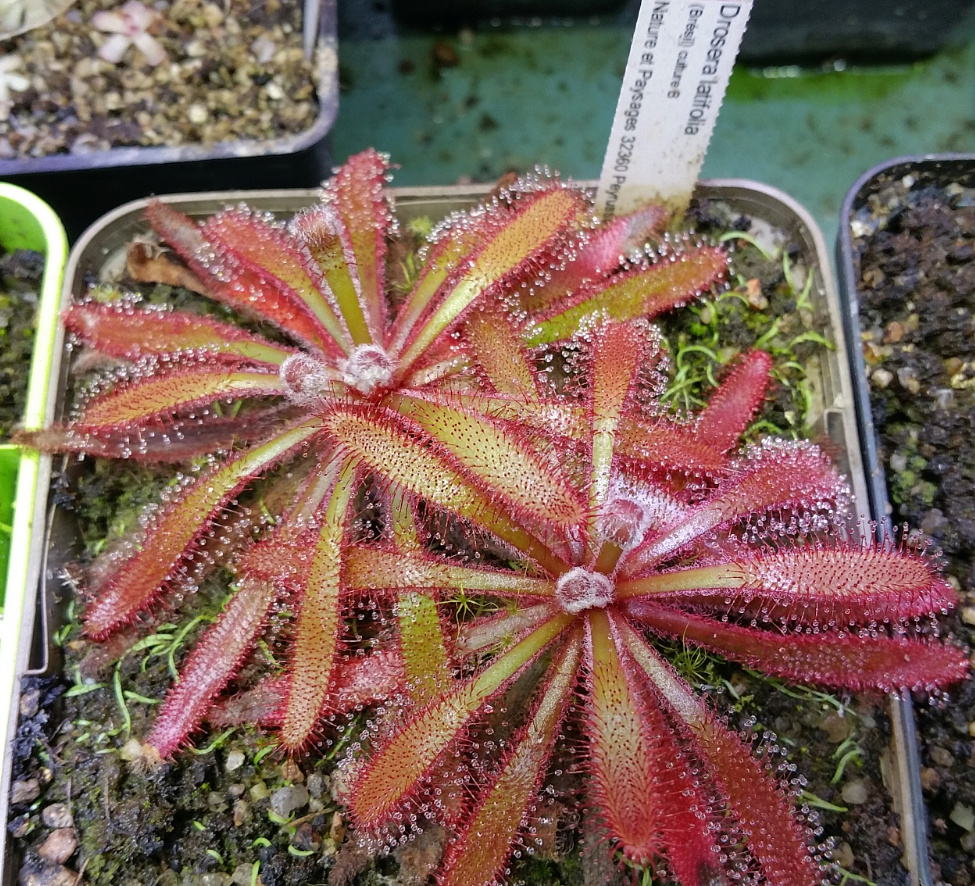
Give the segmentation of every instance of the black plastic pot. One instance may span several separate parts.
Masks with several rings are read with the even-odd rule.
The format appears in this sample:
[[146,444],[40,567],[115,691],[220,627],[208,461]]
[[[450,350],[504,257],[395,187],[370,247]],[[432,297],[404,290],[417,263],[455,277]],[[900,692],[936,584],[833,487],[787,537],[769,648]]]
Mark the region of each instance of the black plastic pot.
[[321,0],[318,47],[322,61],[317,89],[318,113],[312,126],[302,133],[271,139],[244,139],[208,145],[190,144],[173,147],[121,147],[85,154],[62,154],[0,161],[0,181],[11,181],[35,193],[51,205],[61,219],[71,243],[94,221],[118,205],[154,194],[232,189],[243,190],[316,186],[330,174],[331,154],[328,136],[338,110],[337,0]]
[[[848,343],[862,340],[860,269],[860,254],[855,245],[855,238],[869,235],[878,223],[874,218],[875,211],[888,208],[881,194],[894,183],[908,193],[956,182],[966,187],[975,187],[975,155],[951,154],[898,158],[873,168],[860,177],[849,190],[842,206],[836,252],[843,325]],[[880,438],[873,417],[865,355],[861,347],[849,347],[848,352],[860,446],[867,483],[867,494],[871,515],[878,524],[878,532],[890,533],[892,508],[886,471],[879,452]],[[913,707],[909,697],[898,702],[910,741],[906,749],[909,767],[905,775],[910,781],[913,809],[904,811],[916,819],[917,856],[921,863],[916,872],[920,886],[931,886],[935,881],[930,868],[929,835],[930,824],[922,793],[921,756]]]

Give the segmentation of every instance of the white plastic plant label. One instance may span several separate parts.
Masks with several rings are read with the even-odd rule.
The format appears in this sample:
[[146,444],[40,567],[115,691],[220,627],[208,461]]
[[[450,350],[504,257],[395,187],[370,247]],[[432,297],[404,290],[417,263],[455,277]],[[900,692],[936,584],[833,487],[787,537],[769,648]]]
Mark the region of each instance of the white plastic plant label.
[[699,174],[752,7],[752,0],[643,0],[635,31],[596,196],[597,210],[604,221],[651,201],[663,202],[677,210],[685,210]]

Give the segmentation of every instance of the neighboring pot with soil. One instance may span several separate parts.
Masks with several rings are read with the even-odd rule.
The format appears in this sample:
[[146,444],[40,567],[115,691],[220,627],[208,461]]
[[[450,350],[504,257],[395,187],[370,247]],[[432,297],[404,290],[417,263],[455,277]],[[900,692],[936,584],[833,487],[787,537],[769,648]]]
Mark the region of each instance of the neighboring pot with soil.
[[[148,501],[177,480],[176,472],[150,472],[126,463],[95,461],[70,482],[58,480],[43,600],[59,597],[61,621],[35,643],[64,665],[26,678],[19,700],[21,728],[12,747],[13,786],[7,827],[23,857],[22,882],[65,882],[81,872],[92,883],[278,884],[295,882],[423,883],[444,848],[445,833],[433,827],[370,866],[363,850],[349,840],[338,798],[344,791],[333,765],[348,739],[327,731],[321,750],[284,760],[274,752],[274,741],[252,727],[226,728],[215,719],[195,752],[181,751],[173,763],[149,771],[139,764],[144,738],[186,649],[226,600],[226,584],[207,580],[193,597],[144,626],[142,638],[127,646],[98,646],[82,635],[70,582],[58,582],[62,566],[92,557],[140,519]],[[734,241],[731,288],[661,319],[672,360],[669,400],[679,408],[696,408],[734,353],[758,345],[774,354],[778,381],[754,431],[830,438],[863,500],[845,365],[833,349],[842,338],[820,239],[801,210],[762,189],[719,184],[704,186],[689,218],[705,236]],[[899,795],[902,750],[889,748],[892,729],[884,699],[797,690],[722,661],[675,648],[672,656],[687,679],[709,687],[735,727],[778,735],[775,752],[785,752],[804,805],[816,810],[845,880],[899,886],[910,879],[900,860],[913,842],[895,808],[911,804]],[[610,883],[617,876],[556,792],[549,810],[538,818],[536,858],[517,860],[511,875],[532,883]],[[74,254],[64,295],[68,301],[107,274],[118,280],[127,244],[146,235],[141,208],[121,210],[85,239]],[[403,270],[413,267],[411,238],[429,229],[429,221],[484,195],[461,189],[436,196],[427,191],[398,192],[397,206],[407,241],[394,257]],[[254,209],[289,215],[315,199],[308,192],[249,199]],[[173,205],[194,217],[207,215],[240,195],[178,198]],[[158,284],[145,291],[149,301],[192,297]],[[277,638],[271,635],[264,652],[273,657]],[[573,789],[572,773],[565,773],[566,797]]]
[[221,188],[312,187],[327,176],[331,160],[325,139],[338,110],[335,0],[323,0],[317,31],[305,35],[300,2],[172,0],[154,4],[137,0],[82,0],[71,5],[52,22],[0,41],[0,177],[15,180],[47,199],[61,215],[72,240],[92,221],[122,203],[154,193]]
[[[859,336],[862,350],[853,366],[859,385],[862,442],[875,515],[917,528],[944,560],[946,574],[959,590],[960,606],[940,620],[940,631],[970,645],[975,641],[975,157],[947,156],[897,159],[867,173],[850,189],[841,219],[840,254],[851,340]],[[975,881],[975,682],[970,678],[941,698],[922,699],[915,707],[920,748],[920,780],[927,805],[932,882],[968,886]]]

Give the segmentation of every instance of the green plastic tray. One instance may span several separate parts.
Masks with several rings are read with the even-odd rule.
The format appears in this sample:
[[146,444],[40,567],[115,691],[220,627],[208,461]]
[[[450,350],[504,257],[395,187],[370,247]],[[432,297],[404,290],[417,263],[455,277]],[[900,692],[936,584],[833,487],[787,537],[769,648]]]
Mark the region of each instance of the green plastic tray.
[[[0,697],[9,697],[17,665],[18,641],[28,588],[36,588],[38,579],[30,580],[31,552],[42,544],[42,532],[34,530],[43,526],[43,507],[36,513],[35,498],[43,473],[45,495],[51,459],[12,445],[1,445],[0,453],[0,614]],[[51,208],[32,193],[18,186],[0,182],[0,243],[6,250],[31,249],[45,253],[45,263],[24,418],[25,428],[39,428],[45,423],[46,393],[58,331],[58,317],[62,278],[67,257],[67,239],[61,223]],[[0,737],[7,735],[8,705],[0,707]]]

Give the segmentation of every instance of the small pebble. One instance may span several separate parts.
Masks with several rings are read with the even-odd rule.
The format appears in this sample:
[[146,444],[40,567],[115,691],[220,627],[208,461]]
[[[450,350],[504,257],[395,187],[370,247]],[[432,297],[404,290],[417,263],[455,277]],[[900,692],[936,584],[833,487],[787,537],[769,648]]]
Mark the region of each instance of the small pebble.
[[825,731],[830,742],[835,744],[839,744],[849,736],[851,727],[850,717],[840,717],[837,711],[832,711],[819,722],[819,727]]
[[250,797],[253,802],[256,802],[269,796],[270,792],[266,784],[262,781],[260,781],[251,786],[249,793]]
[[950,820],[967,832],[975,831],[975,811],[970,807],[959,802],[955,804],[954,808],[950,814]]
[[295,761],[289,758],[282,763],[279,770],[282,779],[290,783],[297,784],[303,783],[305,779],[304,773]]
[[25,813],[10,820],[8,826],[8,830],[12,837],[16,839],[20,839],[24,837],[30,832],[32,823],[29,815]]
[[74,853],[78,846],[77,832],[73,828],[60,828],[52,831],[38,848],[38,854],[46,860],[60,865],[67,861]]
[[931,767],[922,767],[920,775],[921,779],[922,789],[926,791],[931,791],[940,786],[941,781],[940,776],[937,770]]
[[67,804],[63,803],[54,803],[45,807],[42,812],[42,820],[45,826],[51,828],[70,828],[74,826],[73,818]]
[[911,394],[918,394],[921,388],[921,384],[916,375],[913,367],[902,367],[897,370],[897,377],[901,386]]
[[961,611],[961,617],[964,623],[975,626],[975,606],[964,606]]
[[882,368],[878,368],[870,375],[871,382],[877,389],[886,389],[894,379],[893,373],[888,370]]
[[884,343],[898,343],[903,339],[904,333],[904,328],[902,324],[896,320],[890,322],[885,329]]
[[29,779],[14,781],[11,786],[10,801],[11,805],[20,805],[29,803],[38,798],[40,794],[40,785],[37,778],[29,778]]
[[252,809],[249,803],[242,799],[237,799],[233,805],[233,821],[235,827],[240,827],[250,821],[253,817]]
[[307,782],[307,786],[310,794],[313,798],[318,799],[322,797],[325,789],[325,779],[320,773],[314,772],[308,776]]
[[21,718],[31,718],[37,714],[39,707],[40,691],[35,688],[25,690],[20,696],[19,710]]
[[283,818],[289,817],[293,812],[306,806],[310,798],[307,788],[302,785],[290,785],[277,789],[272,793],[270,802],[271,808],[275,813]]
[[869,792],[867,784],[862,780],[857,780],[845,784],[841,792],[841,795],[844,802],[851,805],[859,805],[865,803],[869,797]]
[[964,365],[964,361],[957,357],[950,357],[945,359],[944,364],[946,373],[950,376],[954,375],[960,371]]
[[253,864],[242,863],[235,868],[232,876],[235,886],[250,886],[253,879]]
[[832,851],[832,858],[839,866],[848,870],[852,868],[855,858],[852,848],[848,842],[843,842]]
[[321,841],[318,833],[310,822],[306,821],[301,823],[295,832],[292,842],[297,849],[305,851],[314,851],[321,848]]
[[77,886],[81,879],[78,873],[62,865],[53,863],[45,863],[30,869],[22,869],[18,878],[19,886]]
[[345,838],[346,830],[344,819],[341,813],[337,811],[333,815],[328,836],[337,844],[342,842]]
[[240,768],[244,763],[246,758],[244,753],[238,750],[234,750],[227,754],[225,765],[225,770],[228,772],[233,772]]
[[932,746],[930,749],[930,755],[935,764],[944,767],[951,767],[954,763],[954,757],[951,752],[944,748],[939,746]]

